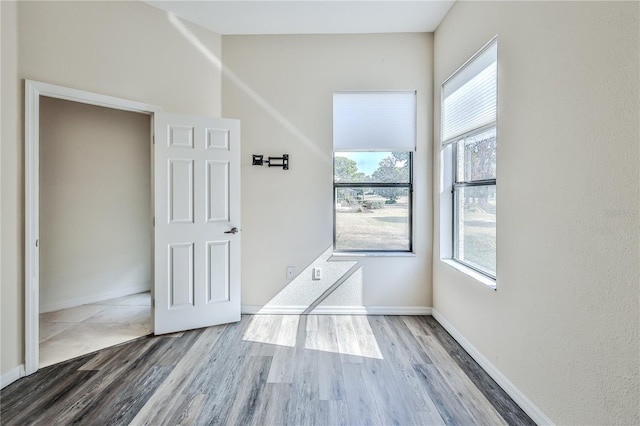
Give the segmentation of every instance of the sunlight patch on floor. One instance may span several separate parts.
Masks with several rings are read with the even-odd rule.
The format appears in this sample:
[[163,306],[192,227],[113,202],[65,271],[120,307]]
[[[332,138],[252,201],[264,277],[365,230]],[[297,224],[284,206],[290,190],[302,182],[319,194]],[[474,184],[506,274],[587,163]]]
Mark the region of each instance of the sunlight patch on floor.
[[333,315],[254,315],[248,318],[249,323],[242,337],[243,341],[268,344],[285,347],[295,348],[297,344],[308,350],[314,350],[344,355],[365,358],[384,359],[375,336],[366,316]]
[[325,351],[339,354],[378,359],[383,359],[383,357],[375,337],[366,316],[336,315],[323,315],[317,317],[318,324],[316,330],[308,330],[305,343],[305,349]]
[[255,315],[250,318],[250,322],[243,335],[243,340],[259,343],[263,343],[289,347],[295,347],[297,338],[298,327],[300,318],[298,315]]

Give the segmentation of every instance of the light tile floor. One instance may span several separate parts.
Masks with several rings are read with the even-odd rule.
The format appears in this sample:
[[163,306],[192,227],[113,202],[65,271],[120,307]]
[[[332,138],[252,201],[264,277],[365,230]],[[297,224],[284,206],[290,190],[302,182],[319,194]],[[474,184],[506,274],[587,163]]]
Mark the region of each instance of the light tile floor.
[[93,304],[89,304],[63,310],[41,314],[39,322],[40,337],[39,352],[40,360],[39,364],[40,368],[138,338],[152,333],[150,306],[151,299],[149,291]]

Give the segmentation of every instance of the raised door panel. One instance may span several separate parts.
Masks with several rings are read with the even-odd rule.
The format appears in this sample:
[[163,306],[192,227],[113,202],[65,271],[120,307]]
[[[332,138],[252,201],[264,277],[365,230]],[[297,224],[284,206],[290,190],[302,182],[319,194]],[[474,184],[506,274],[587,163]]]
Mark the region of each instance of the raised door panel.
[[230,298],[230,279],[229,269],[230,241],[217,241],[207,243],[207,271],[207,303],[213,303],[228,302]]
[[179,244],[169,244],[169,280],[168,287],[170,292],[169,305],[169,309],[173,309],[188,306],[194,306],[194,243],[181,243]]
[[168,196],[169,206],[169,223],[194,223],[193,213],[194,209],[194,190],[193,186],[194,180],[194,160],[172,159],[169,162]]
[[205,194],[207,209],[207,222],[218,221],[229,221],[229,196],[230,192],[229,171],[229,161],[206,161],[206,181]]
[[190,126],[170,125],[168,128],[168,147],[185,148],[194,148],[194,127]]
[[229,129],[206,128],[207,136],[207,149],[213,149],[229,151]]

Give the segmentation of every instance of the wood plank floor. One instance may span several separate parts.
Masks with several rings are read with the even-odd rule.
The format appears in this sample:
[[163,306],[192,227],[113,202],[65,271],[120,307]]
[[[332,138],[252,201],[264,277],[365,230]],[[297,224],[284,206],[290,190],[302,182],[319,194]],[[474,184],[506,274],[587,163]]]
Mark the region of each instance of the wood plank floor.
[[431,316],[344,316],[312,315],[294,316],[256,315],[242,317],[242,322],[159,337],[147,337],[42,369],[37,373],[14,383],[0,392],[0,422],[4,425],[52,425],[56,424],[117,425],[177,425],[198,424],[245,425],[531,425],[535,424],[470,357]]

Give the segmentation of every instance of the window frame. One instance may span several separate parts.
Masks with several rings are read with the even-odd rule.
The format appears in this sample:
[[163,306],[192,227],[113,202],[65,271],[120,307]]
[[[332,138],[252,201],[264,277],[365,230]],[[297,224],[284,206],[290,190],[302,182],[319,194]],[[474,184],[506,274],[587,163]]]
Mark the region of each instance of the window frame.
[[[378,182],[336,182],[335,176],[336,158],[336,150],[333,154],[333,230],[333,252],[337,254],[397,254],[413,253],[413,192],[413,176],[414,164],[413,166],[414,151],[392,151],[395,152],[405,152],[409,154],[409,182],[388,183]],[[408,247],[406,250],[354,249],[337,249],[336,246],[337,209],[336,211],[337,199],[337,190],[340,188],[407,188],[408,194],[408,232]],[[357,152],[355,151],[337,151],[340,152]]]
[[[449,236],[442,239],[440,247],[441,259],[455,268],[476,279],[491,288],[496,289],[497,275],[497,258],[495,275],[493,275],[459,258],[459,246],[458,242],[459,232],[459,204],[458,200],[460,188],[486,186],[494,186],[497,194],[497,176],[492,179],[481,179],[466,181],[458,181],[458,144],[466,139],[495,128],[496,150],[498,142],[498,119],[497,115],[498,93],[498,72],[496,68],[495,93],[495,117],[493,121],[468,130],[461,134],[445,139],[444,134],[445,112],[445,86],[457,76],[475,64],[477,60],[481,58],[484,53],[495,46],[496,62],[498,54],[497,50],[498,36],[494,36],[441,84],[440,103],[440,130],[442,159],[448,158],[448,161],[441,163],[441,174],[444,184],[450,188],[450,201],[446,201],[447,196],[441,197],[441,234],[447,227],[443,213],[450,208],[452,212],[445,214],[450,216],[450,225]],[[497,257],[497,238],[496,240],[496,259]]]
[[497,126],[495,121],[491,125],[483,126],[457,138],[452,144],[452,187],[451,191],[452,195],[451,199],[452,205],[452,229],[451,236],[452,250],[451,259],[494,281],[496,280],[497,270],[495,276],[464,260],[459,258],[459,212],[459,200],[460,188],[472,187],[493,186],[497,189],[497,178],[489,179],[480,179],[464,181],[458,181],[458,151],[460,142],[464,143],[465,139],[482,133],[493,128],[496,128],[496,150],[497,148]]

